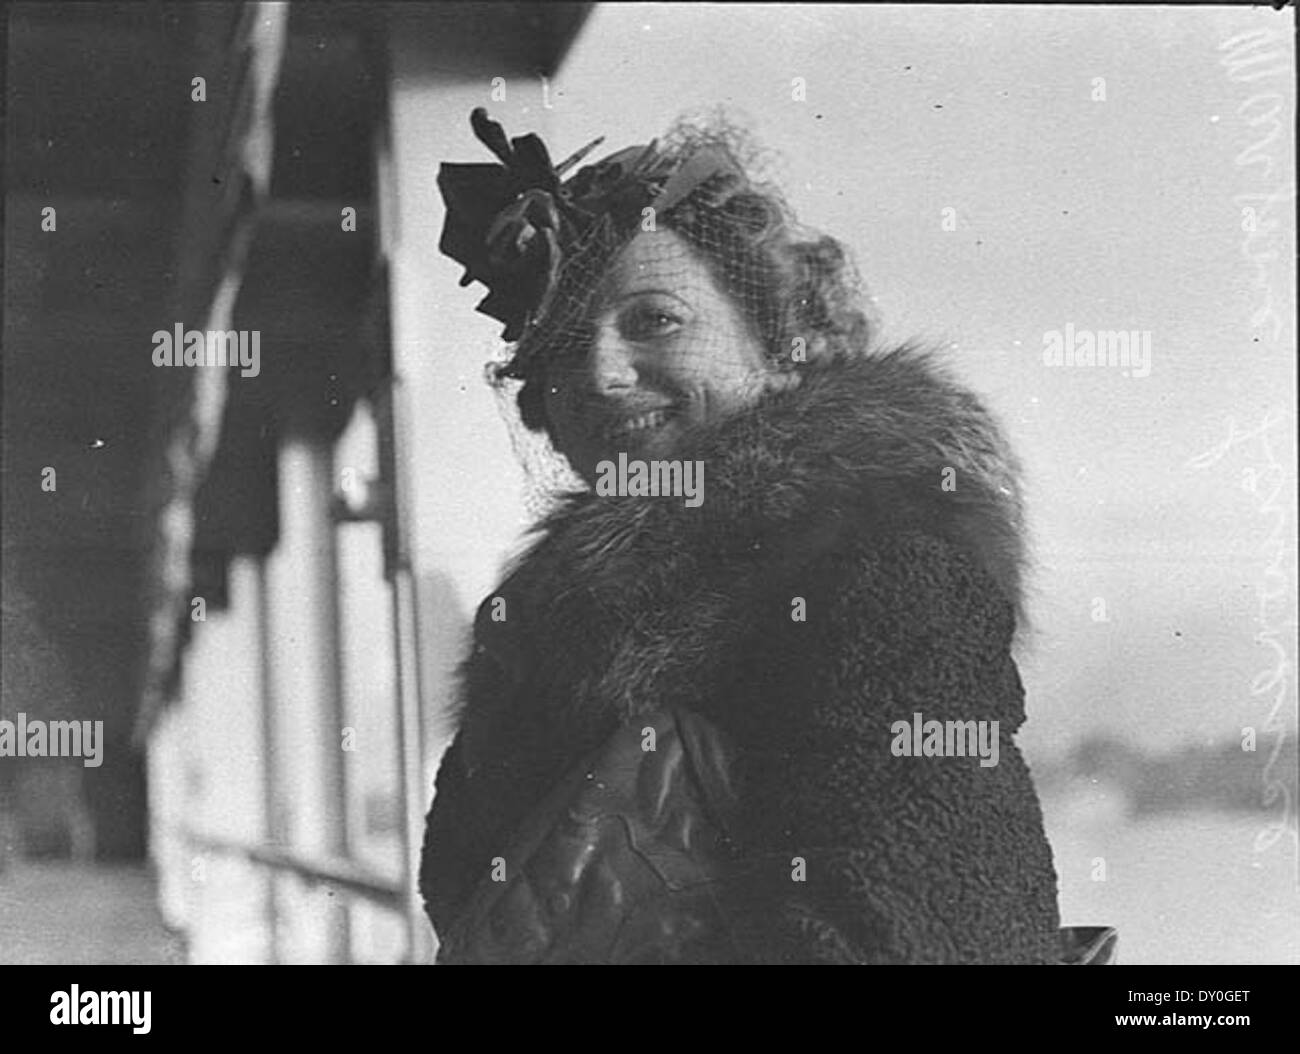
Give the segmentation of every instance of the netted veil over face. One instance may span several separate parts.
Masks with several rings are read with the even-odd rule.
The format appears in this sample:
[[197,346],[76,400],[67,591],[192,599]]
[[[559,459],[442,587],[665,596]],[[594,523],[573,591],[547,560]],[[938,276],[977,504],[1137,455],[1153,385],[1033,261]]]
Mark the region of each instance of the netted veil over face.
[[[500,164],[443,164],[437,179],[448,209],[439,249],[466,267],[460,284],[478,281],[490,290],[477,309],[503,322],[504,347],[487,368],[530,488],[529,503],[534,512],[544,509],[551,495],[584,486],[549,441],[545,394],[580,365],[591,351],[593,313],[602,307],[613,263],[632,239],[643,232],[670,231],[685,241],[701,263],[666,279],[676,283],[707,282],[736,305],[773,369],[792,369],[801,361],[864,346],[870,332],[859,281],[838,241],[801,233],[778,191],[752,181],[753,157],[741,135],[722,119],[678,123],[665,139],[623,149],[564,178],[601,140],[594,141],[557,166],[536,134],[508,139],[501,127],[478,108],[470,117],[476,136],[500,159]],[[705,328],[696,329],[699,361],[718,354]]]

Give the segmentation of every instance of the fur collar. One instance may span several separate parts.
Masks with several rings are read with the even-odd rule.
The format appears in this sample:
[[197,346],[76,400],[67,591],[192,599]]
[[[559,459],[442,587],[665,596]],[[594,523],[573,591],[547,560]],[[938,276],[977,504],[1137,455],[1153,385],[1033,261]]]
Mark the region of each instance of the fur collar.
[[1023,546],[1016,462],[994,421],[975,396],[946,374],[930,353],[909,347],[806,365],[800,386],[768,394],[744,412],[686,436],[679,457],[705,462],[703,505],[688,509],[680,498],[571,496],[536,528],[540,535],[497,592],[508,604],[504,623],[491,619],[492,597],[481,607],[476,628],[477,654],[487,653],[537,691],[556,690],[555,706],[604,706],[612,696],[620,712],[648,712],[659,704],[701,689],[698,673],[744,627],[744,599],[770,581],[773,571],[817,556],[866,532],[895,530],[937,533],[977,559],[1018,610],[1021,605]]

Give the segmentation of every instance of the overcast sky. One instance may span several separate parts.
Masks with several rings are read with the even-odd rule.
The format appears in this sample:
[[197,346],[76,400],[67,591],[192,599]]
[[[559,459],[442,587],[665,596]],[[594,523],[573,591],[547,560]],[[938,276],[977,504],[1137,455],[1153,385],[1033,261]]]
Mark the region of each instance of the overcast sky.
[[[955,365],[1001,414],[1026,464],[1036,556],[1034,634],[1021,659],[1032,707],[1024,742],[1031,752],[1054,750],[1087,729],[1128,732],[1152,746],[1219,741],[1264,720],[1280,686],[1252,697],[1252,680],[1277,664],[1275,650],[1256,640],[1263,592],[1267,624],[1294,617],[1294,555],[1286,556],[1283,586],[1270,577],[1268,492],[1284,473],[1282,537],[1294,536],[1294,413],[1293,53],[1288,16],[1265,9],[802,6],[598,5],[557,76],[546,86],[511,80],[505,102],[479,98],[512,134],[541,132],[558,160],[599,134],[609,151],[659,135],[679,113],[725,103],[774,153],[774,171],[803,220],[845,240],[855,252],[891,339],[926,338],[950,347]],[[1043,365],[1045,333],[1072,328],[1150,332],[1150,375]],[[486,584],[519,520],[514,498],[498,495],[491,525],[481,510],[437,543],[480,565]],[[453,137],[421,146],[429,160],[487,160],[461,117]],[[449,288],[460,269],[439,264],[439,325],[470,310],[482,292]],[[1256,440],[1236,445],[1212,466],[1188,467],[1225,440],[1231,417],[1242,432],[1261,425],[1272,414],[1271,454]],[[490,349],[495,327],[476,318],[456,330]],[[1279,682],[1294,722],[1294,670]],[[1255,236],[1243,231],[1245,205],[1257,206]],[[420,221],[436,232],[442,219],[433,202]],[[1271,302],[1276,314],[1253,327],[1251,317]],[[806,102],[791,98],[798,77],[806,84]],[[944,209],[955,209],[956,230],[944,230]],[[1109,621],[1093,620],[1100,601]]]

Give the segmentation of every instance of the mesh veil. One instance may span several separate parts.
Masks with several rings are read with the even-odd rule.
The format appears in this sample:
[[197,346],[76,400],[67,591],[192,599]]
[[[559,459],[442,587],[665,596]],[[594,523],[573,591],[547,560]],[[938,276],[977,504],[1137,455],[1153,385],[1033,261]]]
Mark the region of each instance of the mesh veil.
[[[651,198],[632,199],[602,216],[564,260],[558,282],[540,314],[517,343],[502,345],[486,369],[515,454],[526,476],[525,504],[531,516],[544,515],[561,495],[587,488],[539,426],[543,390],[556,379],[581,370],[592,348],[593,316],[615,298],[619,256],[640,231],[668,229],[680,237],[674,251],[641,253],[646,268],[689,299],[733,304],[739,322],[758,342],[768,363],[776,369],[794,369],[804,359],[794,353],[792,335],[805,334],[808,345],[841,323],[847,310],[867,327],[865,316],[855,309],[866,301],[855,271],[837,242],[801,230],[774,184],[755,181],[755,173],[771,171],[772,157],[759,154],[747,136],[715,117],[681,122],[658,147],[679,168],[688,168],[696,157],[721,149],[734,165],[706,177],[691,192],[648,220],[644,210]],[[716,325],[693,327],[685,357],[705,370],[735,353],[736,331]],[[683,240],[694,259],[681,260]],[[519,397],[526,384],[531,390],[521,407]]]

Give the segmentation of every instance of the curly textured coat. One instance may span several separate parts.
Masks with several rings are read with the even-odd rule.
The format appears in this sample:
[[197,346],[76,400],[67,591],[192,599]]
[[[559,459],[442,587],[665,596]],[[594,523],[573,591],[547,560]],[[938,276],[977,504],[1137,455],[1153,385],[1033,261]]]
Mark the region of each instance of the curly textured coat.
[[[459,735],[442,763],[426,834],[421,886],[435,928],[447,929],[504,840],[575,760],[605,740],[618,725],[671,705],[686,706],[716,723],[739,745],[738,778],[743,794],[740,850],[751,866],[729,893],[747,960],[797,962],[1053,962],[1057,953],[1056,878],[1034,788],[1012,736],[1024,720],[1023,689],[1010,652],[1021,599],[1023,548],[1015,464],[997,428],[975,397],[943,374],[925,353],[906,349],[806,365],[802,384],[687,437],[679,454],[707,465],[705,501],[698,509],[671,498],[574,496],[540,526],[540,537],[502,584],[507,621],[493,621],[486,601],[476,621],[474,651],[464,665]],[[920,711],[926,719],[1000,721],[1000,764],[982,769],[977,758],[902,758],[891,755],[891,723]],[[791,859],[806,859],[807,882],[791,883]],[[804,599],[806,622],[791,619],[795,597]]]

